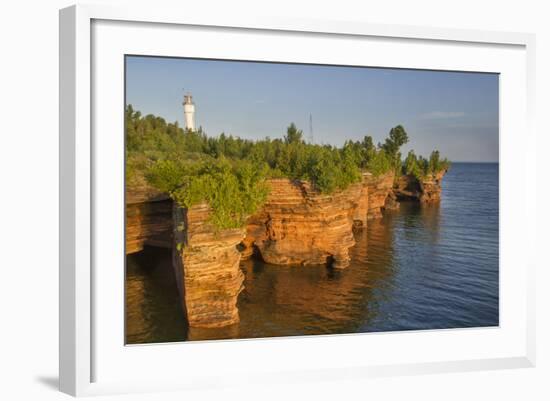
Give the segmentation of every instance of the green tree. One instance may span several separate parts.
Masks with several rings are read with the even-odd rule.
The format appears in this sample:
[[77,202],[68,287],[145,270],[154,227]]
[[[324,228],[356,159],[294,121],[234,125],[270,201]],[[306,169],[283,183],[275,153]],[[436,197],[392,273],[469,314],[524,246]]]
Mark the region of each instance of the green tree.
[[370,152],[374,150],[375,150],[375,148],[372,137],[370,136],[366,136],[363,138],[362,145],[366,152]]
[[388,138],[386,138],[385,142],[380,146],[386,153],[390,159],[393,169],[396,173],[396,180],[398,174],[401,170],[401,155],[400,151],[401,146],[408,142],[408,136],[403,126],[399,125],[390,130]]
[[414,151],[410,150],[405,160],[403,167],[403,173],[408,175],[412,175],[420,179],[424,174],[424,173],[417,157]]
[[393,168],[392,160],[386,153],[382,148],[378,150],[374,149],[369,152],[366,164],[366,170],[373,174],[376,177],[386,173]]
[[448,170],[450,166],[450,162],[445,158],[444,159],[440,159],[440,153],[438,150],[434,150],[430,155],[430,157],[428,163],[428,172],[434,174],[438,173],[444,170]]
[[386,138],[385,142],[381,147],[390,157],[395,158],[399,153],[400,147],[408,142],[408,135],[402,125],[398,125],[390,130],[388,138]]
[[287,133],[284,139],[285,139],[285,143],[289,144],[297,142],[303,142],[303,134],[302,130],[298,130],[295,124],[291,123],[289,127],[287,129]]
[[433,173],[438,171],[440,164],[440,157],[439,152],[438,150],[434,150],[430,155],[429,162],[429,171]]

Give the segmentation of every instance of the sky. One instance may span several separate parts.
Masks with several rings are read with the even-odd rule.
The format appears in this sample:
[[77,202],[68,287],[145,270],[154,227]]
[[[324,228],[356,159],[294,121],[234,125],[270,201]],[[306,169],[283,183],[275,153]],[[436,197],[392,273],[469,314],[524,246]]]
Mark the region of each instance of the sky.
[[126,56],[126,102],[144,115],[151,114],[165,118],[169,122],[177,121],[183,126],[183,93],[192,93],[196,109],[195,122],[210,136],[217,136],[222,132],[249,139],[282,138],[291,121],[303,130],[305,139],[310,138],[310,114],[312,121],[314,143],[341,146],[347,139],[360,140],[366,135],[371,135],[375,143],[382,142],[392,127],[402,124],[409,135],[409,143],[402,147],[403,156],[412,148],[418,154],[426,156],[435,149],[452,161],[497,162],[499,153],[498,114],[498,74],[295,64],[130,56]]

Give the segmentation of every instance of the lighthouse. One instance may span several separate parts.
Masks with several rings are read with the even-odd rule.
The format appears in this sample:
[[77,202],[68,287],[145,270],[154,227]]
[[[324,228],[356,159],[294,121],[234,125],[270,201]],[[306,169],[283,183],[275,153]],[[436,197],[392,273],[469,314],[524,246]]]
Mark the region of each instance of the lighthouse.
[[195,107],[191,94],[186,94],[188,95],[184,95],[184,103],[183,101],[184,115],[185,129],[193,131],[195,130]]

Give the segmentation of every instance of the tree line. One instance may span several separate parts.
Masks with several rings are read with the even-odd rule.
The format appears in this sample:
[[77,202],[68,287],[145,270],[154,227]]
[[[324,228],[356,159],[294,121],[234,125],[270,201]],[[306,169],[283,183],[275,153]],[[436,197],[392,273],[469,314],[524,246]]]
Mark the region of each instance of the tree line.
[[353,183],[361,181],[362,172],[369,172],[377,176],[393,171],[396,175],[411,174],[420,179],[450,167],[447,159],[440,159],[438,151],[434,151],[427,160],[410,151],[403,163],[400,149],[408,140],[408,135],[401,125],[392,128],[384,142],[374,146],[372,137],[366,136],[360,141],[348,141],[340,148],[334,146],[306,143],[303,133],[292,122],[283,138],[272,139],[268,137],[253,141],[222,133],[217,137],[208,137],[200,127],[197,131],[184,130],[176,123],[168,123],[162,118],[151,115],[143,116],[129,104],[125,111],[126,137],[126,173],[127,185],[137,185],[147,183],[168,194],[183,207],[189,207],[206,200],[212,209],[211,220],[216,227],[223,229],[243,226],[247,216],[253,213],[264,203],[269,191],[266,180],[270,178],[285,178],[307,180],[321,193],[329,193],[346,188]]

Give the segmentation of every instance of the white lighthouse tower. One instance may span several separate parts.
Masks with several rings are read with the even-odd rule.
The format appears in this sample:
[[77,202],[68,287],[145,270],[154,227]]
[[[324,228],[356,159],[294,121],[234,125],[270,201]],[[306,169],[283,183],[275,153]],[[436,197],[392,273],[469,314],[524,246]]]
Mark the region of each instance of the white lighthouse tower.
[[195,106],[193,102],[191,94],[186,94],[188,95],[184,95],[184,100],[183,104],[184,112],[184,116],[185,128],[194,132],[195,128]]

